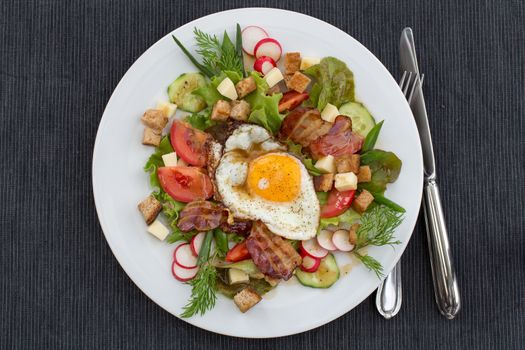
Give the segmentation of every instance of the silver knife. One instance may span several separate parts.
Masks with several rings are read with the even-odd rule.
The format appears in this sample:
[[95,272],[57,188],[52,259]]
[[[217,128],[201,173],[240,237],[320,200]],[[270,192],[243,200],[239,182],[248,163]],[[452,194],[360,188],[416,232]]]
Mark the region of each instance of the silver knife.
[[[419,85],[410,106],[414,115],[422,145],[424,165],[424,181],[423,204],[433,281],[436,302],[441,313],[449,319],[453,319],[460,310],[461,304],[459,290],[452,258],[444,216],[436,178],[435,160],[434,156],[425,103],[421,85]],[[419,74],[417,59],[413,35],[411,28],[405,28],[402,33],[400,44],[400,62],[402,70]]]

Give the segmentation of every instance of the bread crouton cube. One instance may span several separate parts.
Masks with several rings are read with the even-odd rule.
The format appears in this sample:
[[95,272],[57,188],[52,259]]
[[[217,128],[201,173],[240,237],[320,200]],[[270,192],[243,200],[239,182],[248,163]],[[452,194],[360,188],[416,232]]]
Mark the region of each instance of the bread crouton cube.
[[358,154],[352,154],[348,155],[344,155],[336,158],[335,161],[337,172],[338,173],[343,173],[352,172],[356,175],[360,170],[360,155]]
[[162,209],[162,205],[154,196],[150,195],[138,204],[138,209],[142,214],[144,218],[146,223],[149,225],[154,221]]
[[250,113],[250,107],[249,103],[243,100],[233,100],[235,101],[231,101],[231,110],[230,115],[233,119],[241,121],[247,121]]
[[331,190],[333,186],[334,178],[334,174],[322,174],[322,175],[314,177],[314,187],[316,192],[327,192]]
[[354,224],[352,224],[349,231],[349,242],[353,245],[355,246],[357,242],[357,230],[359,229],[360,225],[361,224],[356,223]]
[[304,92],[308,86],[311,81],[309,77],[302,73],[298,71],[296,71],[286,83],[287,87],[300,93]]
[[151,128],[151,129],[159,131],[159,135],[161,130],[165,127],[168,122],[168,117],[166,113],[162,110],[156,109],[148,109],[143,115],[141,119],[142,123],[147,127]]
[[250,93],[256,90],[257,86],[255,80],[252,76],[246,78],[239,81],[235,86],[238,96],[239,99],[243,98]]
[[161,139],[161,133],[159,130],[155,130],[149,127],[145,127],[144,130],[143,139],[142,143],[145,145],[149,145],[157,147],[160,143]]
[[289,52],[285,54],[284,64],[285,68],[285,73],[288,74],[293,74],[300,69],[301,61],[301,56],[299,52]]
[[266,275],[264,275],[264,279],[273,287],[274,287],[279,284],[281,280],[279,279],[270,277]]
[[362,183],[369,182],[371,181],[372,175],[370,167],[367,165],[365,166],[360,166],[359,171],[359,172],[357,175],[358,179],[358,183]]
[[234,296],[234,302],[243,314],[255,305],[262,300],[261,296],[251,287],[246,287]]
[[353,208],[358,212],[361,214],[365,212],[369,205],[373,202],[374,198],[372,194],[366,190],[364,190],[354,199],[353,204]]
[[231,109],[230,103],[228,101],[222,100],[218,100],[213,107],[211,117],[212,120],[224,121],[227,120],[230,115]]

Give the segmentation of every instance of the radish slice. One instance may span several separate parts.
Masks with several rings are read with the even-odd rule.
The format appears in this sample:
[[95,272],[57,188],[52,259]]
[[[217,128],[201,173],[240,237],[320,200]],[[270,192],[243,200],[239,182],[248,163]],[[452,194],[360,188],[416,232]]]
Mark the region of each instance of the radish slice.
[[196,267],[198,258],[194,256],[191,248],[189,243],[180,244],[176,249],[174,253],[174,259],[177,264],[182,267],[187,269],[191,269]]
[[195,277],[197,273],[199,268],[197,267],[190,269],[185,268],[178,265],[176,261],[174,260],[172,264],[172,273],[175,278],[180,281],[183,282],[189,281]]
[[354,245],[350,243],[349,238],[349,232],[346,230],[338,230],[333,233],[332,239],[333,243],[338,250],[346,252],[352,251],[354,249]]
[[265,56],[271,57],[276,63],[280,59],[282,52],[282,48],[278,41],[272,38],[264,38],[257,43],[254,50],[256,59]]
[[241,36],[242,38],[242,46],[244,51],[248,54],[253,56],[255,51],[255,47],[258,42],[262,39],[269,37],[269,36],[265,30],[257,26],[248,26],[242,30]]
[[337,249],[332,240],[333,232],[325,229],[326,230],[321,230],[321,231],[317,236],[317,240],[320,246],[325,249],[330,251],[334,251],[337,250]]
[[194,236],[190,241],[190,247],[194,256],[197,257],[198,257],[201,247],[205,237],[206,232],[201,232]]
[[305,241],[301,241],[300,246],[301,251],[305,254],[311,257],[320,259],[323,258],[328,255],[328,251],[320,246],[315,238],[310,239]]
[[316,272],[320,265],[321,259],[314,258],[307,255],[306,254],[303,258],[302,263],[300,267],[304,272]]
[[258,58],[254,63],[254,70],[255,70],[265,75],[272,69],[277,66],[275,62],[272,58],[267,56],[265,56]]

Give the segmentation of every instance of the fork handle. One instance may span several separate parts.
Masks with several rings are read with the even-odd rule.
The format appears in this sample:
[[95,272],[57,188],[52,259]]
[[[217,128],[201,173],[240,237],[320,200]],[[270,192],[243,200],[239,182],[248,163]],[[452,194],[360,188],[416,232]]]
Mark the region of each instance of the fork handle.
[[444,216],[442,208],[438,186],[435,179],[426,179],[424,187],[424,212],[429,249],[431,266],[436,302],[441,313],[448,319],[453,319],[459,311],[461,306],[459,290],[454,269]]

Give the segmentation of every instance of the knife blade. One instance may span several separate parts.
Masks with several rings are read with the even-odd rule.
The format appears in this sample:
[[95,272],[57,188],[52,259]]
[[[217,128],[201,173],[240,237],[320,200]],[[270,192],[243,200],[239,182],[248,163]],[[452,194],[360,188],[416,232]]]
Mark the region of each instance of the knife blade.
[[[458,284],[453,263],[446,225],[442,208],[438,185],[436,179],[435,161],[425,102],[421,84],[417,84],[416,91],[410,105],[416,122],[422,146],[424,166],[424,179],[423,204],[433,281],[436,302],[441,313],[449,319],[454,319],[461,307],[461,303]],[[401,68],[405,71],[419,74],[419,70],[412,28],[405,28],[402,33],[399,47]]]

